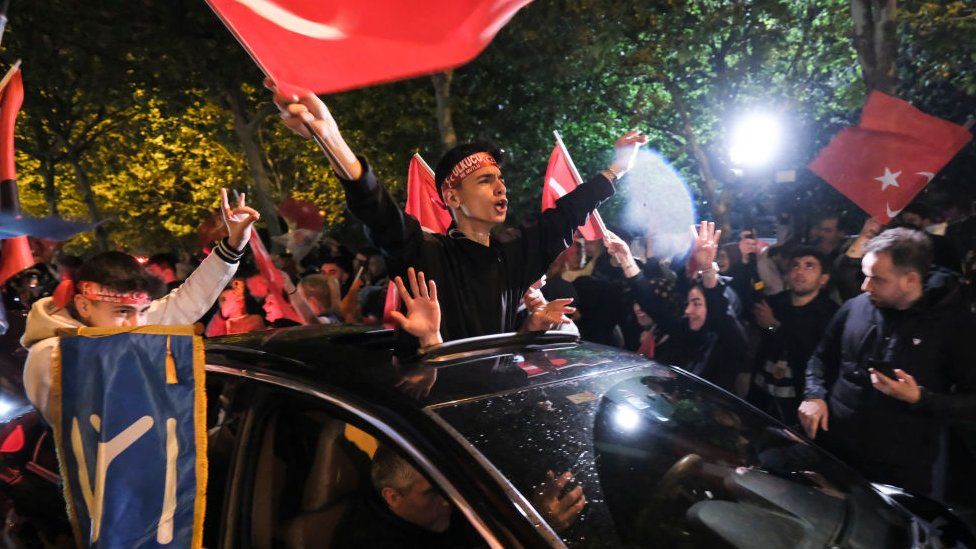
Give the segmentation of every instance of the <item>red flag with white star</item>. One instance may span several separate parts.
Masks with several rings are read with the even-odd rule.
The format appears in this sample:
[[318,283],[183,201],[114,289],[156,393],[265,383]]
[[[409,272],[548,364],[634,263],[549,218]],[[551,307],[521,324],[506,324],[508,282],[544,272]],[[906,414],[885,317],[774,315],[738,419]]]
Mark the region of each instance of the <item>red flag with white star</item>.
[[904,101],[874,90],[869,97],[858,126],[847,128],[838,133],[809,166],[810,170],[822,178],[876,219],[884,223],[896,216],[973,137],[966,128],[926,114]]
[[307,89],[321,95],[438,71],[467,63],[482,51],[500,30],[529,0],[337,0],[207,0],[211,7],[266,74],[274,80],[283,94],[289,95]]
[[[554,132],[557,141],[550,157],[546,172],[542,196],[542,211],[554,208],[557,200],[583,183],[558,133]],[[597,240],[602,239],[605,233],[605,227],[599,214],[595,209],[588,217],[586,222],[578,228],[581,234],[586,240]]]

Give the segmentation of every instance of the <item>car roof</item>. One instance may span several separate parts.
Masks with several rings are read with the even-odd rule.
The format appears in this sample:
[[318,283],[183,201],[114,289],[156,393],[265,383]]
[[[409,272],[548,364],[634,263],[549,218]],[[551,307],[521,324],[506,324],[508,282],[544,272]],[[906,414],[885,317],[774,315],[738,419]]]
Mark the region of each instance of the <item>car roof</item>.
[[312,385],[332,387],[356,394],[368,400],[404,393],[401,389],[412,383],[432,382],[429,394],[421,400],[397,399],[416,407],[440,404],[518,390],[583,376],[597,375],[639,365],[660,367],[638,355],[610,347],[558,337],[549,338],[510,334],[452,342],[448,347],[462,347],[464,352],[434,358],[416,357],[405,359],[395,358],[393,350],[397,340],[395,331],[363,326],[333,326],[326,325],[288,328],[213,338],[206,341],[208,364],[217,364],[287,376]]

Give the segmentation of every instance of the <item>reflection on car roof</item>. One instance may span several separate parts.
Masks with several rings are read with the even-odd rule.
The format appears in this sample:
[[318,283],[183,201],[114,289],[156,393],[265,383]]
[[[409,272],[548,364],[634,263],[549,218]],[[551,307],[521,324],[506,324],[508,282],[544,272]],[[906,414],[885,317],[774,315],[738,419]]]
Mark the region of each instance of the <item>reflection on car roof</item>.
[[419,363],[401,363],[394,356],[395,333],[391,330],[360,326],[305,326],[270,331],[254,332],[207,340],[208,363],[241,366],[299,378],[311,384],[323,384],[358,393],[368,398],[395,393],[395,385],[402,380],[404,373],[416,368],[436,368],[436,382],[422,405],[434,405],[509,391],[514,391],[583,376],[597,375],[649,362],[640,356],[613,348],[589,343],[540,345],[533,348],[510,350],[482,358],[475,356],[460,362],[445,362],[432,366]]

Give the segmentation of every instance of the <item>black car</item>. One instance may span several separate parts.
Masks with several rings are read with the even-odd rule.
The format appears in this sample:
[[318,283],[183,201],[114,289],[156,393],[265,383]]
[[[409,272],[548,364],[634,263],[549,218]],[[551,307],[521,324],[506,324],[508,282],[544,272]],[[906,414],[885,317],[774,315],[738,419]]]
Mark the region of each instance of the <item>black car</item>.
[[[207,342],[208,441],[209,475],[205,541],[206,547],[329,547],[357,493],[369,489],[369,458],[378,443],[391,446],[412,462],[454,507],[454,518],[490,547],[885,547],[976,546],[970,531],[943,506],[892,487],[873,485],[808,441],[730,394],[690,374],[614,348],[579,342],[563,333],[503,334],[446,343],[418,357],[395,357],[393,332],[359,327],[300,327],[213,339]],[[39,538],[55,543],[60,528],[68,540],[49,434],[29,407],[10,404],[9,387],[4,394],[6,423],[0,433],[0,477],[8,538],[39,546]],[[557,534],[531,502],[548,472],[571,471],[586,495],[587,505],[573,525]]]

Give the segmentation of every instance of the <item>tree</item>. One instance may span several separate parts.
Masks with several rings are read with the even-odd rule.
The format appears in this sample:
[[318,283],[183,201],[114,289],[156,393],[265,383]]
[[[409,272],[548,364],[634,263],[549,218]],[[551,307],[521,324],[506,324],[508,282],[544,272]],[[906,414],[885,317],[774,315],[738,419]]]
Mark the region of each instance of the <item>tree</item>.
[[898,45],[896,21],[897,7],[897,0],[851,0],[851,10],[854,26],[853,42],[867,87],[890,94],[894,94],[898,84],[896,73],[896,60],[898,52]]

